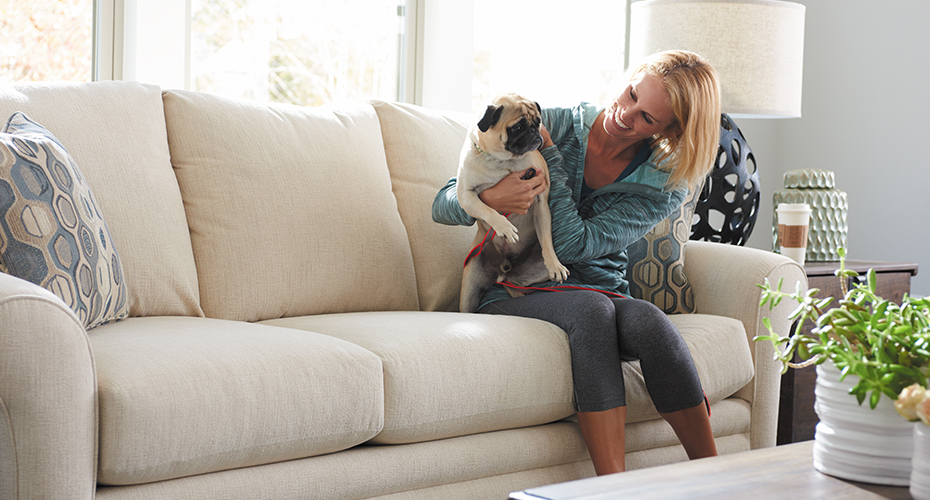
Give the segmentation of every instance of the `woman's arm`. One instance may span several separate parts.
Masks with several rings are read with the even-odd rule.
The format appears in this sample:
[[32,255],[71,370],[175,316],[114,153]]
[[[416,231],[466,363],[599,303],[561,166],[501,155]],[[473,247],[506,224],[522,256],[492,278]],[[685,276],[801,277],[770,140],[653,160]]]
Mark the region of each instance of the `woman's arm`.
[[[678,190],[668,193],[655,192],[647,194],[624,193],[612,198],[613,202],[597,208],[597,214],[587,219],[582,219],[567,183],[568,177],[562,166],[563,157],[555,147],[542,151],[550,169],[550,185],[549,202],[552,221],[553,244],[560,261],[564,264],[587,261],[622,251],[651,230],[657,224],[666,218],[683,201],[685,192]],[[600,200],[611,199],[608,194]]]
[[476,219],[470,216],[462,209],[457,200],[456,189],[456,178],[451,178],[443,188],[441,188],[434,199],[432,206],[432,217],[435,222],[447,225],[457,225],[470,226],[474,224]]
[[[479,194],[479,198],[487,205],[498,212],[505,214],[513,213],[526,214],[536,197],[545,190],[545,182],[541,176],[523,180],[526,171],[510,173],[494,186],[483,191]],[[469,226],[475,223],[476,219],[467,214],[458,203],[456,191],[457,183],[456,178],[451,178],[435,197],[432,207],[433,221],[448,225],[462,225]]]

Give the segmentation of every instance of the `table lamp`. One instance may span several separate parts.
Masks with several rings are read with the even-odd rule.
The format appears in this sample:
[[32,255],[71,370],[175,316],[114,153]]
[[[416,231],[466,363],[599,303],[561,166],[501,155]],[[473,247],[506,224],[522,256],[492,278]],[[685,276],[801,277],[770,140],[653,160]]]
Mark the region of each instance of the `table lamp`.
[[801,103],[805,6],[793,2],[769,0],[642,0],[630,4],[629,62],[634,63],[658,51],[677,49],[692,51],[702,56],[717,70],[721,85],[722,108],[720,145],[714,167],[706,180],[696,205],[691,238],[742,245],[747,241],[757,217],[760,199],[759,178],[754,156],[732,118],[785,118],[801,116]]

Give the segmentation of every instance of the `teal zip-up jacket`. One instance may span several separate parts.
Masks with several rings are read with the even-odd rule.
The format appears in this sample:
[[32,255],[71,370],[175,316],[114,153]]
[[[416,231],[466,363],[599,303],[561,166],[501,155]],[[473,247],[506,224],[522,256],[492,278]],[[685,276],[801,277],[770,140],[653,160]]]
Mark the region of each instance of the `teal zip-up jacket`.
[[[669,175],[656,160],[656,151],[628,177],[598,189],[582,200],[583,171],[585,155],[590,129],[601,110],[587,102],[573,108],[548,108],[543,110],[542,119],[555,145],[541,151],[550,171],[549,205],[552,216],[552,228],[554,248],[560,260],[570,271],[570,277],[562,284],[550,282],[533,285],[537,287],[556,287],[560,285],[589,288],[626,295],[630,289],[626,278],[627,260],[626,249],[679,207],[687,194],[687,187],[669,189],[666,185]],[[439,192],[433,202],[432,215],[434,221],[449,225],[473,225],[476,221],[461,208],[456,198],[456,179],[452,178]],[[511,297],[501,285],[493,285],[483,297],[480,308],[491,302]]]

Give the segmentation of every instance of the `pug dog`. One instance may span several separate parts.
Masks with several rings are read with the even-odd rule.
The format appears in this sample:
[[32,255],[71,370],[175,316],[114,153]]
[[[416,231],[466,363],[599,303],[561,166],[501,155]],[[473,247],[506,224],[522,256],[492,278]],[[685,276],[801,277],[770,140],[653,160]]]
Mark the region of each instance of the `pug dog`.
[[[540,132],[541,120],[541,109],[537,103],[515,94],[504,94],[494,98],[481,119],[469,131],[461,154],[457,178],[457,196],[460,206],[470,215],[478,220],[478,231],[473,243],[474,249],[465,265],[461,289],[460,308],[461,312],[473,312],[477,310],[481,296],[493,283],[507,281],[520,287],[548,280],[563,282],[570,272],[560,263],[553,249],[550,212],[548,202],[549,177],[546,162],[538,150],[543,142]],[[502,215],[482,202],[478,195],[484,190],[495,185],[510,173],[525,171],[524,179],[538,175],[543,177],[546,189],[536,199],[526,214]],[[523,294],[508,287],[511,296],[517,297]]]

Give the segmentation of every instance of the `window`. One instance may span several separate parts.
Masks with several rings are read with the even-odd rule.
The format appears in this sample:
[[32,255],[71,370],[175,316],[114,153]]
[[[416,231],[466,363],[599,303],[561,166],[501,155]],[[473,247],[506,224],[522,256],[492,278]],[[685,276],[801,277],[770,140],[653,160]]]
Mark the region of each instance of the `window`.
[[344,99],[398,99],[403,5],[398,6],[399,0],[251,0],[191,0],[190,89],[234,96],[305,105],[316,105]]
[[545,106],[570,105],[584,99],[599,104],[613,95],[613,81],[623,72],[626,0],[537,0],[531,3],[515,0],[0,0],[0,81],[121,79],[142,81],[166,88],[184,88],[233,96],[311,105],[346,99],[380,99],[412,102],[436,109],[476,112],[493,94],[518,91]]
[[624,64],[626,2],[615,0],[582,0],[574,2],[559,0],[537,0],[531,3],[514,0],[474,0],[474,68],[472,88],[473,110],[479,110],[492,96],[505,92],[516,92],[537,101],[543,106],[574,105],[583,100],[598,104],[610,99],[616,91],[616,80],[623,74]]
[[90,81],[92,77],[94,5],[93,0],[0,0],[0,82],[53,80],[78,81]]
[[477,113],[495,94],[514,91],[536,101],[545,107],[574,105],[583,100],[602,104],[615,93],[625,65],[626,12],[628,2],[620,0],[582,0],[575,2],[556,0],[537,0],[530,3],[520,0],[419,0],[425,12],[416,39],[420,43],[414,83],[417,89],[412,101],[430,108]]

